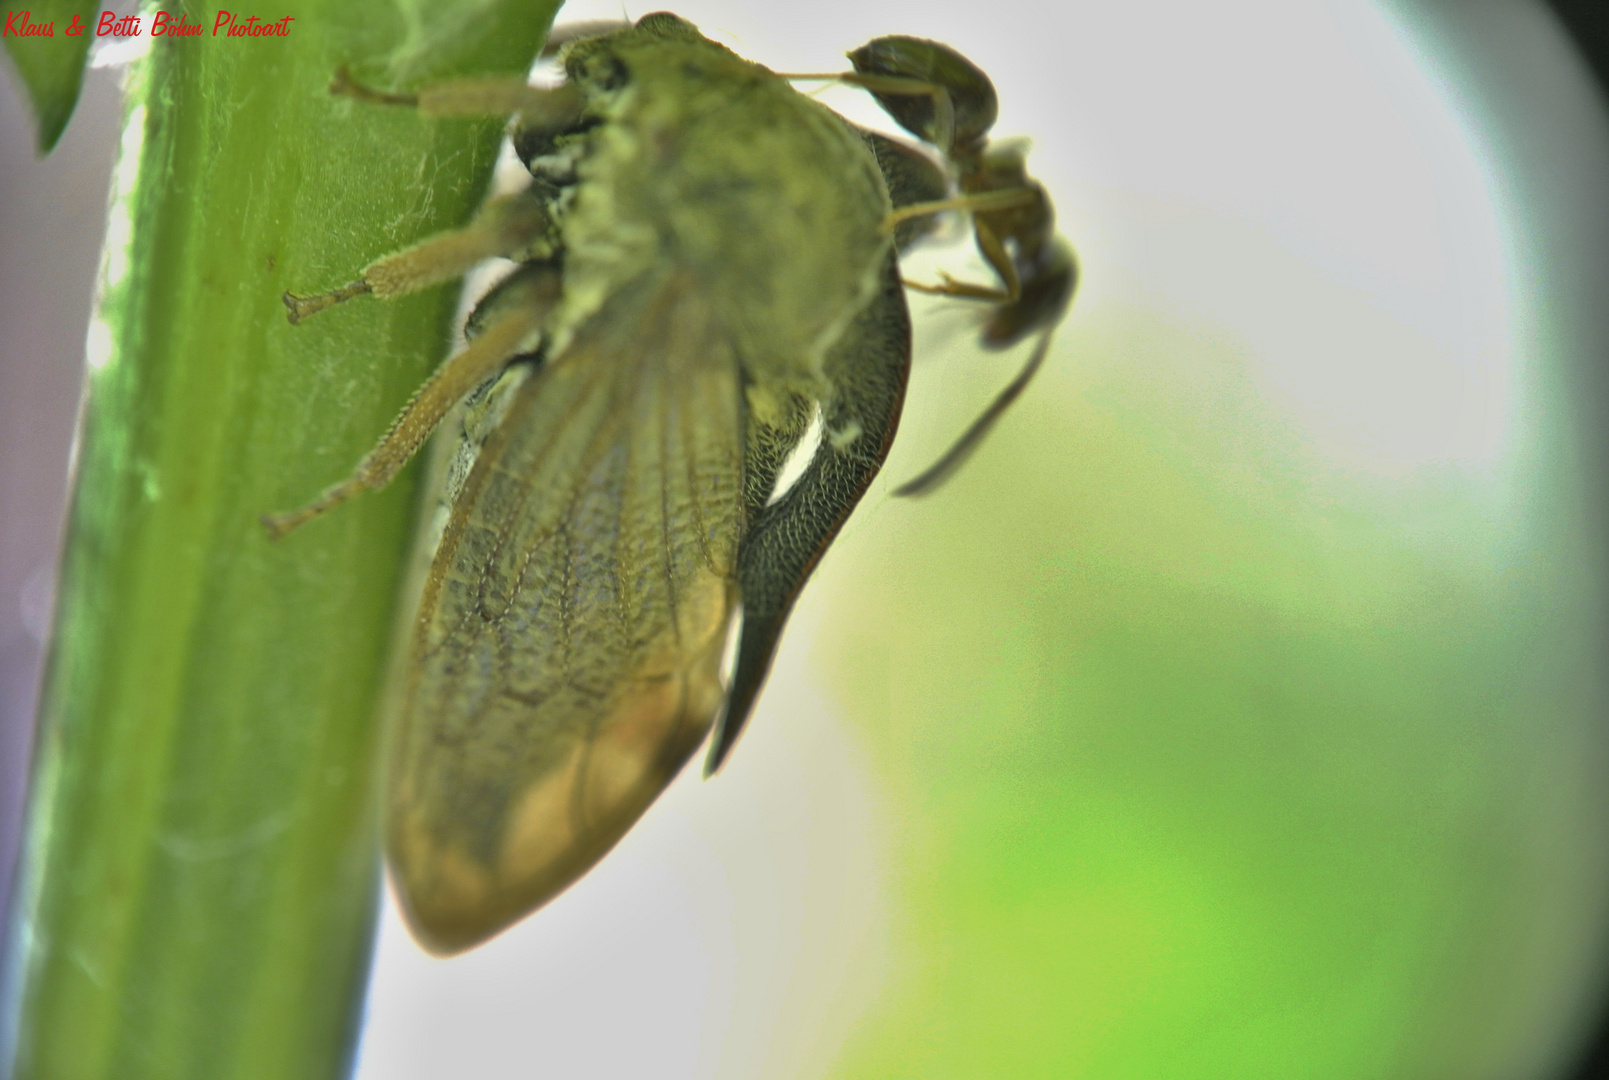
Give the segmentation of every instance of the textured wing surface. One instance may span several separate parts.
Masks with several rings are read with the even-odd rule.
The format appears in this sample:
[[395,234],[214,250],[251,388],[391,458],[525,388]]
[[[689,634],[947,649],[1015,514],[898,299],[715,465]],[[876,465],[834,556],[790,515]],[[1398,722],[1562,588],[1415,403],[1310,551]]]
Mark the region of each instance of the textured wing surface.
[[522,385],[465,482],[428,577],[405,669],[392,750],[388,848],[399,894],[421,940],[440,952],[458,951],[491,936],[565,888],[610,849],[664,788],[703,739],[723,698],[718,669],[736,598],[735,563],[742,522],[742,424],[737,361],[682,278],[655,275],[617,293],[555,361]]

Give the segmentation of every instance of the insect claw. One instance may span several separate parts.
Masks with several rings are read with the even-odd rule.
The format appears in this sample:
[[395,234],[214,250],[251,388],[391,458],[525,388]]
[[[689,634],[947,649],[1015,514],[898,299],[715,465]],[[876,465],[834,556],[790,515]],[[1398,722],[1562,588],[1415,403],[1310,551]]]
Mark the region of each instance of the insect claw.
[[259,519],[270,540],[277,540],[309,521],[321,515],[367,488],[376,486],[368,482],[361,464],[358,473],[328,489],[307,505],[292,511],[276,514],[262,514]]
[[366,281],[361,280],[328,292],[307,296],[298,296],[288,291],[282,294],[282,301],[288,309],[288,321],[293,325],[299,325],[302,320],[327,308],[356,296],[367,294],[373,291],[372,286]]
[[283,514],[261,514],[259,520],[270,541],[277,541],[300,524],[302,519],[298,512]]
[[288,290],[282,294],[282,301],[288,309],[287,320],[292,325],[298,325],[303,317],[302,305],[306,303],[306,299],[295,295]]
[[418,103],[417,95],[389,93],[375,90],[356,81],[352,76],[349,67],[342,63],[333,74],[327,91],[333,95],[348,97],[369,103],[414,106]]

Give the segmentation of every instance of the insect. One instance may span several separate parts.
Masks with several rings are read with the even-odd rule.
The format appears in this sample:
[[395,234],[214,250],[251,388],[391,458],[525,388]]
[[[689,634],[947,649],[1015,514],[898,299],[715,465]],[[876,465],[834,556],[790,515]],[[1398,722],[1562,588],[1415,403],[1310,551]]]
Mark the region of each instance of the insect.
[[[620,840],[714,728],[707,772],[724,761],[756,700],[795,597],[888,455],[899,417],[910,360],[910,326],[895,253],[922,236],[940,209],[1028,207],[1033,189],[953,196],[947,172],[924,151],[856,128],[763,67],[741,59],[671,14],[569,34],[560,53],[566,79],[550,90],[507,79],[458,80],[399,95],[375,91],[339,72],[332,91],[376,103],[414,106],[425,116],[513,114],[513,146],[533,177],[526,191],[490,200],[468,226],[371,263],[358,282],[315,296],[284,295],[292,323],[359,295],[395,296],[451,279],[492,255],[520,264],[470,314],[464,347],[430,378],[352,475],[298,511],[263,518],[270,535],[279,536],[393,476],[460,402],[460,447],[445,475],[433,551],[394,694],[388,783],[387,850],[398,895],[418,940],[436,953],[458,952],[493,936],[570,885]],[[977,89],[892,69],[875,80],[893,98],[956,99],[964,116]],[[777,492],[779,472],[819,416],[822,435],[800,477]],[[719,677],[728,631],[740,607],[743,618],[729,687]],[[1009,284],[984,296],[1008,309],[1030,294]],[[1001,227],[1021,255],[1022,229]]]
[[[998,114],[998,98],[987,75],[956,51],[940,43],[907,36],[887,36],[872,41],[848,54],[854,71],[835,77],[864,86],[902,128],[940,149],[953,169],[959,194],[952,205],[971,209],[977,247],[1001,281],[997,286],[957,281],[945,275],[940,285],[904,284],[919,291],[990,302],[995,306],[980,338],[987,348],[1004,350],[1037,331],[1039,337],[1022,370],[943,456],[920,475],[895,490],[895,495],[922,495],[934,489],[966,460],[1040,369],[1075,289],[1079,269],[1071,245],[1055,231],[1054,207],[1044,187],[1027,174],[1025,148],[1019,144],[990,144],[987,136]],[[894,217],[932,213],[933,203],[899,208]],[[930,88],[926,94],[911,92],[918,85]]]

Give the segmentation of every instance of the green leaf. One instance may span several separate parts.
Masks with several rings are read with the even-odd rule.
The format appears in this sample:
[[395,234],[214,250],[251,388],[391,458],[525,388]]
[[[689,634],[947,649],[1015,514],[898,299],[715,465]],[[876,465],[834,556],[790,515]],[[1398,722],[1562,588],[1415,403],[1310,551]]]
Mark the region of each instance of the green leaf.
[[341,63],[372,83],[393,88],[474,72],[523,72],[531,63],[556,4],[550,0],[444,0],[424,8],[367,0],[285,0],[285,36],[212,37],[217,8],[183,10],[201,35],[157,38],[133,74],[111,213],[100,306],[91,328],[87,392],[51,657],[42,699],[26,846],[10,931],[0,1062],[16,1078],[199,1080],[340,1077],[348,1070],[366,981],[378,884],[378,735],[373,716],[410,529],[412,474],[273,544],[257,518],[301,503],[350,471],[447,347],[456,292],[446,287],[392,303],[360,298],[296,328],[287,324],[281,292],[322,290],[351,280],[372,258],[464,221],[484,192],[503,128],[499,121],[425,121],[412,112],[331,98],[325,87]]
[[[36,127],[37,149],[41,156],[49,153],[58,141],[76,105],[82,83],[85,59],[93,37],[98,0],[32,0],[27,10],[9,10],[4,43],[31,101]],[[48,28],[50,36],[40,36]]]

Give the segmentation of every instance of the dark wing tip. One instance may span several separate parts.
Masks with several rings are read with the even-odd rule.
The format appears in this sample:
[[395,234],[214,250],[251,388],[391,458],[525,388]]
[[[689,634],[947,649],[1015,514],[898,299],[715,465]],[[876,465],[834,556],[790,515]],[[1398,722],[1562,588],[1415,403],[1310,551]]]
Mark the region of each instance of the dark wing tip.
[[746,724],[759,688],[757,684],[746,693],[746,701],[739,701],[735,688],[716,726],[703,772],[705,780],[713,777],[722,767]]

